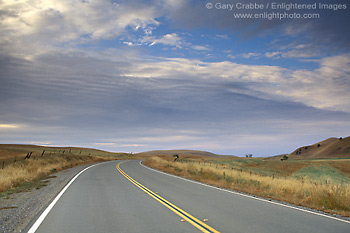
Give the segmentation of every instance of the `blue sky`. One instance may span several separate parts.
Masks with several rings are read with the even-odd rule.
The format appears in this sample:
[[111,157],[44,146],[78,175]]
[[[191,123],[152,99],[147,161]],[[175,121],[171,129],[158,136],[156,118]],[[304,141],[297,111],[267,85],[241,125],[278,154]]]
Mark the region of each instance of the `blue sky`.
[[[321,1],[330,9],[313,9],[305,10],[237,9],[236,1],[164,0],[130,0],[50,1],[28,0],[16,1],[8,0],[0,4],[0,143],[35,144],[53,146],[77,146],[98,148],[110,151],[136,152],[163,149],[188,149],[205,150],[220,154],[264,156],[289,153],[299,146],[311,144],[330,137],[345,137],[350,135],[350,30],[346,24],[350,21],[349,4],[345,1]],[[270,19],[263,18],[247,19],[238,19],[237,14],[278,14],[297,15],[308,18]],[[258,4],[286,3],[282,1],[259,0]],[[297,4],[314,4],[318,1],[293,1]],[[223,5],[232,6],[232,10],[222,10]],[[242,0],[243,5],[253,1]]]

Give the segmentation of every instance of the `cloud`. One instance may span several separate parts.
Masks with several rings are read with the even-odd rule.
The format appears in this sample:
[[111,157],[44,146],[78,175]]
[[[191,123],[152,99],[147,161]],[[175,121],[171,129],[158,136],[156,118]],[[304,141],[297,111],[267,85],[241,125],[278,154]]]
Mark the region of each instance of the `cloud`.
[[158,44],[168,45],[175,46],[179,48],[183,47],[182,46],[182,38],[177,35],[179,34],[175,33],[170,33],[172,34],[167,34],[158,39],[157,39],[154,37],[148,37],[148,36],[143,39],[143,42],[151,42],[150,45],[151,46]]
[[232,62],[203,62],[198,60],[180,59],[165,59],[159,62],[141,63],[137,68],[125,74],[129,77],[147,77],[156,79],[184,77],[191,77],[191,80],[201,80],[201,82],[224,82],[240,83],[245,85],[246,89],[235,90],[235,92],[267,99],[278,98],[283,98],[287,100],[299,102],[316,108],[336,110],[350,112],[350,101],[345,100],[350,98],[347,88],[350,86],[349,79],[349,68],[350,57],[347,53],[343,55],[325,58],[319,60],[320,68],[313,70],[290,70],[275,66],[243,65]]
[[[294,70],[275,66],[245,65],[227,61],[217,62],[206,62],[196,59],[177,58],[143,57],[132,49],[96,51],[92,49],[78,50],[77,49],[51,51],[34,57],[29,61],[2,57],[1,64],[5,68],[0,70],[0,106],[1,110],[0,121],[4,124],[26,124],[26,128],[1,138],[2,142],[12,142],[45,141],[49,139],[60,145],[70,145],[74,137],[74,144],[90,146],[98,137],[104,143],[115,143],[115,147],[111,144],[95,144],[100,148],[112,148],[117,151],[133,149],[139,151],[155,149],[184,148],[193,148],[244,154],[249,153],[257,154],[278,153],[278,149],[271,150],[272,145],[269,141],[283,141],[302,135],[309,140],[315,135],[327,137],[331,134],[346,134],[350,109],[348,89],[350,85],[348,80],[350,58],[347,54],[318,59],[319,68]],[[237,147],[250,135],[255,144]],[[293,138],[294,144],[305,142],[298,141]],[[141,145],[136,147],[129,147],[124,145]],[[262,145],[268,145],[264,150]]]
[[[231,12],[205,9],[205,3],[197,1],[173,0],[143,2],[134,0],[113,4],[109,1],[60,1],[50,2],[35,0],[22,2],[12,1],[1,2],[0,25],[0,118],[2,134],[0,140],[7,143],[44,142],[51,141],[58,145],[93,145],[109,148],[136,148],[140,150],[175,148],[193,148],[221,150],[234,155],[241,143],[241,154],[258,152],[263,154],[272,153],[277,142],[293,141],[303,143],[304,138],[321,137],[316,140],[334,135],[347,133],[350,108],[349,97],[349,54],[345,48],[342,55],[323,57],[314,57],[313,62],[319,67],[304,69],[283,67],[276,65],[248,65],[222,60],[218,61],[174,56],[164,57],[148,52],[150,48],[157,50],[157,45],[172,46],[181,52],[190,50],[193,54],[202,55],[210,49],[215,53],[215,47],[205,41],[198,42],[180,29],[209,27],[226,32],[213,37],[226,44],[228,32],[243,36],[258,37],[267,32],[281,32],[290,38],[295,37],[294,43],[280,41],[269,51],[242,52],[235,57],[306,58],[317,55],[318,46],[313,46],[308,41],[319,35],[325,35],[325,40],[331,41],[327,48],[344,46],[336,42],[343,40],[347,34],[334,37],[329,36],[331,23],[322,31],[316,26],[323,21],[261,21],[260,25],[253,21],[241,20],[233,21]],[[155,37],[153,30],[162,23],[178,28],[176,32],[162,28]],[[306,27],[310,30],[310,37],[300,41],[298,36],[306,32]],[[298,32],[292,29],[305,24]],[[345,29],[343,24],[333,30]],[[228,56],[235,50],[233,46],[231,51],[227,51]],[[345,17],[340,11],[340,17]]]
[[254,57],[254,58],[262,56],[261,55],[261,53],[254,53],[250,52],[252,53],[247,53],[241,54],[239,55],[246,59],[250,59],[250,58]]
[[[259,19],[239,19],[235,17],[235,13],[272,13],[272,10],[249,10],[237,9],[229,10],[217,9],[215,6],[211,10],[206,8],[206,2],[195,0],[185,1],[179,7],[169,10],[169,16],[178,27],[185,27],[189,29],[205,27],[209,27],[217,29],[224,29],[236,34],[242,38],[248,38],[263,37],[268,34],[283,35],[288,36],[296,40],[304,41],[307,40],[315,44],[319,45],[319,49],[322,50],[332,44],[332,49],[340,51],[349,51],[350,47],[348,40],[350,32],[347,28],[346,24],[338,22],[346,22],[350,21],[350,16],[346,10],[313,10],[306,13],[311,13],[320,14],[319,18],[312,19],[306,18],[277,20]],[[219,1],[211,1],[213,7],[217,3],[223,5],[236,3],[229,0],[221,0]],[[305,14],[304,10],[292,10],[287,13]],[[311,0],[304,0],[302,4],[314,4],[315,2]],[[272,2],[268,0],[262,0],[258,3],[265,5]],[[247,4],[252,2],[248,0],[243,0],[238,3]],[[322,3],[333,4],[333,1],[329,0]],[[283,10],[278,13],[284,13],[285,10]]]
[[274,58],[279,58],[282,56],[279,56],[283,53],[279,51],[275,51],[277,52],[266,52],[265,55],[267,58],[276,59]]
[[281,83],[274,93],[283,96],[290,98],[293,100],[302,102],[307,105],[322,109],[338,110],[341,111],[350,112],[350,96],[348,90],[350,83],[349,81],[350,73],[349,67],[350,63],[350,55],[347,54],[324,58],[319,60],[320,67],[312,71],[304,70],[297,70],[292,73],[289,79]]
[[21,127],[20,125],[16,124],[0,124],[0,130],[3,129],[17,129]]
[[55,146],[51,144],[54,142],[50,141],[30,141],[28,142],[23,143],[26,144],[31,144],[35,145],[48,146]]
[[0,17],[1,25],[0,40],[1,50],[5,49],[8,53],[15,48],[17,52],[41,52],[63,43],[84,43],[104,39],[108,39],[123,35],[132,27],[135,31],[139,28],[146,30],[150,26],[160,24],[155,19],[157,15],[154,7],[137,1],[133,1],[128,3],[113,4],[109,1],[70,1],[66,0],[51,2],[35,0],[31,1],[24,1],[20,3],[16,1],[1,1],[2,17]]
[[192,49],[200,51],[210,51],[211,49],[206,46],[196,45],[191,46]]
[[93,143],[93,145],[102,146],[110,146],[108,147],[112,146],[114,147],[115,145],[116,147],[116,143],[113,143],[106,142],[102,143]]

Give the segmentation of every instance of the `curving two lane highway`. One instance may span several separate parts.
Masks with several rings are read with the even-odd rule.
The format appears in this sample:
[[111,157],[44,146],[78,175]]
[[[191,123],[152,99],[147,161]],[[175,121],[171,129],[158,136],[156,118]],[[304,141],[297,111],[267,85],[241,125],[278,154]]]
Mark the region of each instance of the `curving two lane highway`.
[[167,175],[142,166],[139,161],[115,161],[99,164],[88,169],[79,175],[71,184],[58,200],[42,221],[38,221],[28,232],[47,232],[56,233],[69,232],[75,233],[84,232],[128,232],[132,233],[145,232],[163,233],[170,232],[200,232],[267,233],[294,233],[298,232],[319,233],[341,233],[350,232],[350,223],[298,210],[210,187],[172,176]]

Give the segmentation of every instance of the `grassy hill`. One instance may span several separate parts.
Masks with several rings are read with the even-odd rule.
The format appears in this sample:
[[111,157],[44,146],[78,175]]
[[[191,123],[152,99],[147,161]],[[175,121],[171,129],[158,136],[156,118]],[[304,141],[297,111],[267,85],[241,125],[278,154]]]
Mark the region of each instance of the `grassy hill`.
[[32,157],[44,155],[43,156],[62,154],[88,155],[92,156],[96,156],[110,158],[125,156],[127,155],[124,153],[115,153],[94,149],[89,148],[69,147],[52,147],[32,145],[10,144],[0,144],[0,160],[3,161],[12,160],[16,158],[19,160],[23,160],[28,153],[32,153]]
[[180,158],[184,158],[203,157],[221,157],[223,156],[219,155],[209,152],[205,151],[193,150],[153,150],[155,151],[150,151],[138,153],[137,155],[142,156],[147,156],[145,157],[152,156],[172,156],[176,154],[180,156]]
[[320,142],[310,145],[301,147],[295,150],[287,156],[291,157],[289,158],[305,159],[332,158],[350,158],[350,137],[345,137],[347,138],[330,138]]
[[69,147],[50,147],[31,145],[0,144],[0,197],[5,193],[18,192],[15,190],[22,190],[24,186],[26,190],[42,184],[40,180],[45,179],[51,174],[61,170],[85,164],[107,161],[118,159],[134,159],[138,157],[125,153],[115,153],[99,150],[87,148]]

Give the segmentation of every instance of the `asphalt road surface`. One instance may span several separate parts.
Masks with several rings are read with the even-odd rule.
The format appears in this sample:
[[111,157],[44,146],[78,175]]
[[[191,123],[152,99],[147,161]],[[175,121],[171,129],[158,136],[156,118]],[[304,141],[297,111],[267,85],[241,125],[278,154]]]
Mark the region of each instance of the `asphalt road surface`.
[[297,232],[304,233],[350,233],[350,223],[291,208],[217,189],[154,171],[141,165],[139,161],[113,161],[92,167],[80,174],[57,201],[42,222],[37,223],[38,229],[31,228],[32,232],[56,233],[103,232],[157,233],[176,232],[218,232],[241,233],[293,233]]

